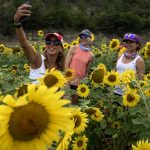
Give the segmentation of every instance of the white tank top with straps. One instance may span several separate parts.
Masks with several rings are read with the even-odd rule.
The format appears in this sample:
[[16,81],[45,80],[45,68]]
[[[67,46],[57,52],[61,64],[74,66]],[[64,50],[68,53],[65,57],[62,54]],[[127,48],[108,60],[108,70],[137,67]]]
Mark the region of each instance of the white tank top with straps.
[[[129,63],[126,64],[122,62],[122,60],[124,56],[124,53],[119,59],[117,62],[116,67],[117,72],[119,72],[119,74],[120,74],[126,70],[128,69],[133,70],[136,72],[137,72],[136,65],[136,61],[139,60],[137,59],[141,57],[138,55],[134,58],[134,60]],[[123,92],[121,87],[120,86],[116,86],[114,92],[120,95],[123,95]]]
[[44,62],[45,58],[42,54],[41,56],[42,62],[41,67],[37,69],[32,69],[30,66],[30,73],[29,78],[33,80],[34,80],[36,81],[31,82],[37,84],[38,83],[37,79],[43,77],[46,71]]
[[139,60],[137,59],[141,57],[138,55],[136,56],[134,60],[129,63],[126,64],[122,62],[122,60],[124,56],[124,53],[119,59],[117,62],[116,69],[119,73],[121,73],[128,69],[133,70],[136,72],[137,71],[136,68],[136,61]]

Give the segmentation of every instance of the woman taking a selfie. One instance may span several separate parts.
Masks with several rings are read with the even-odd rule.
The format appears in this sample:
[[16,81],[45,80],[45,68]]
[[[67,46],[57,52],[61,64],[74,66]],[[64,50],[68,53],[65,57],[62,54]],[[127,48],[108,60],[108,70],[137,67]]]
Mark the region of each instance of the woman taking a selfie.
[[36,52],[35,51],[31,44],[28,40],[24,31],[21,25],[22,19],[22,18],[27,17],[29,17],[31,14],[31,10],[30,12],[31,5],[27,4],[22,4],[17,10],[14,17],[14,25],[16,29],[17,37],[18,35],[19,42],[29,62],[31,67],[30,71],[30,75],[29,78],[35,80],[38,78],[41,78],[46,71],[46,69],[50,69],[54,68],[59,70],[62,71],[64,70],[64,55],[63,50],[64,52],[63,43],[63,38],[60,34],[56,33],[49,33],[45,36],[45,40],[46,48],[44,52],[45,53],[41,55]]

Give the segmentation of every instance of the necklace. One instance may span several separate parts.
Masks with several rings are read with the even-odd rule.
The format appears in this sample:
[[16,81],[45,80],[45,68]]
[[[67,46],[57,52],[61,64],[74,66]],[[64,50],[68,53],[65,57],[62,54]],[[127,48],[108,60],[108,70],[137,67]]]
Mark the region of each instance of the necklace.
[[134,58],[132,59],[136,58],[137,54],[137,52],[136,52],[132,54],[130,54],[126,51],[125,50],[124,56],[130,58]]

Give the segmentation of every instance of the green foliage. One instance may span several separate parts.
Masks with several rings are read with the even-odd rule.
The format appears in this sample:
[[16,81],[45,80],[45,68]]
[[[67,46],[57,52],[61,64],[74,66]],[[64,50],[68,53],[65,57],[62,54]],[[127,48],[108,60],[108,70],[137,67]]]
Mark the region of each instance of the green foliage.
[[[28,29],[52,29],[65,31],[72,30],[81,30],[81,28],[90,28],[94,32],[99,31],[103,33],[109,33],[122,34],[125,32],[131,32],[146,33],[149,29],[149,17],[150,9],[149,11],[150,4],[148,0],[143,0],[142,2],[138,0],[134,1],[128,0],[129,1],[123,0],[124,1],[115,0],[111,1],[107,0],[103,1],[102,0],[88,1],[76,1],[62,0],[64,1],[54,0],[43,1],[37,0],[31,0],[32,10],[31,8],[32,14],[29,20],[24,23],[24,26]],[[24,0],[14,0],[12,1],[8,0],[7,2],[3,2],[0,8],[0,22],[2,22],[0,25],[0,33],[6,35],[4,34],[13,35],[14,31],[12,23],[13,17],[18,6],[25,2]]]
[[[29,82],[28,75],[29,74],[24,68],[24,64],[27,63],[25,57],[22,52],[17,52],[14,54],[8,54],[0,53],[1,66],[0,71],[0,93],[1,91],[3,95],[15,93],[17,86],[18,88],[21,84]],[[13,70],[17,71],[15,72],[17,73],[12,73]]]

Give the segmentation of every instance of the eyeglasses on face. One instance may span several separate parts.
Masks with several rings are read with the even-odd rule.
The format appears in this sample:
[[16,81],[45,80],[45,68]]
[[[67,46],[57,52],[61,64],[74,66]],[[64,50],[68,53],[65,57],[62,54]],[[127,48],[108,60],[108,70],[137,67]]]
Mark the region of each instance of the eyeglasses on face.
[[61,41],[57,40],[51,41],[53,40],[47,40],[45,41],[46,45],[52,45],[57,46],[62,45]]
[[90,37],[88,35],[84,34],[82,35],[80,35],[80,39],[86,38]]

